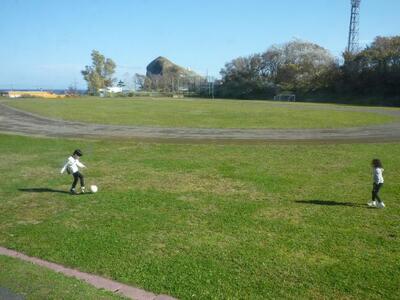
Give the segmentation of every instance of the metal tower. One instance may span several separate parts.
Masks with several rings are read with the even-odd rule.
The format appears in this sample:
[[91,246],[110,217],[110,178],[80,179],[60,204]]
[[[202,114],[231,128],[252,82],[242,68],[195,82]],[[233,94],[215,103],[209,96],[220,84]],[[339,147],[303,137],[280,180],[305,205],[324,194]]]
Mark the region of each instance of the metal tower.
[[361,0],[351,0],[351,13],[349,30],[348,41],[347,51],[351,53],[356,53],[359,49],[359,20],[360,4]]

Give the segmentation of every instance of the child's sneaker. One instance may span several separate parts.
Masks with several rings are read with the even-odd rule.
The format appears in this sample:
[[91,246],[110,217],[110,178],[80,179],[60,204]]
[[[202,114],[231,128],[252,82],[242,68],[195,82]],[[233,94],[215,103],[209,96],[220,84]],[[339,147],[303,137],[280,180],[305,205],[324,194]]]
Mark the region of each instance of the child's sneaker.
[[380,208],[385,208],[385,204],[382,202],[378,202],[377,206],[375,207]]
[[368,203],[368,206],[371,207],[377,207],[377,202],[376,201],[372,201]]
[[85,193],[85,187],[81,187],[81,193]]
[[78,194],[75,189],[71,188],[73,189],[70,189],[70,194],[75,195],[77,195]]

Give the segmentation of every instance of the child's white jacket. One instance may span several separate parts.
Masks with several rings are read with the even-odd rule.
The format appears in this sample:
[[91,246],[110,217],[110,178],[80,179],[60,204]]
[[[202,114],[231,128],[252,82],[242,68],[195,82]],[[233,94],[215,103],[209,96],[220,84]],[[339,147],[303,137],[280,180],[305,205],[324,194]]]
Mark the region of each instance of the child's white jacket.
[[79,169],[78,167],[83,168],[87,167],[78,160],[80,159],[75,159],[74,157],[70,156],[67,161],[66,163],[61,170],[60,173],[63,174],[68,167],[69,170],[72,174],[80,170]]
[[374,183],[378,184],[383,183],[384,183],[383,173],[384,169],[382,168],[373,168],[373,177]]

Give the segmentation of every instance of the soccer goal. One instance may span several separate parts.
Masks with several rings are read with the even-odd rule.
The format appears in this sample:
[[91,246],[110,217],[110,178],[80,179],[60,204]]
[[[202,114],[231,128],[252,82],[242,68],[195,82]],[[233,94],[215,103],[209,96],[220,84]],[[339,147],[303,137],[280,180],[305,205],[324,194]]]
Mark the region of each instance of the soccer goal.
[[289,101],[294,102],[296,101],[296,97],[295,94],[277,94],[279,95],[274,96],[274,100],[281,101]]

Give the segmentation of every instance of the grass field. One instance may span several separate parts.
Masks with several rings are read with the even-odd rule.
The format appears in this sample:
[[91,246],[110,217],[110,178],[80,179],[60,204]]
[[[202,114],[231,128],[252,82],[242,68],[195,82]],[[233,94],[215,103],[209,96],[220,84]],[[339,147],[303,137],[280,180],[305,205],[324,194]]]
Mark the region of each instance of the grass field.
[[[18,250],[31,255],[104,276],[158,293],[164,293],[183,299],[339,299],[399,299],[400,258],[400,144],[298,145],[183,145],[140,143],[129,141],[104,141],[45,139],[0,135],[0,245]],[[58,172],[67,155],[77,146],[85,153],[82,160],[88,167],[86,174],[88,184],[95,183],[100,189],[97,194],[73,196],[66,194],[71,178]],[[385,185],[380,193],[388,207],[383,210],[368,209],[365,204],[370,199],[371,179],[370,160],[375,157],[381,158],[385,167]],[[1,279],[0,284],[7,287],[7,280]],[[5,261],[10,270],[13,263]]]
[[392,116],[363,112],[334,110],[344,106],[323,104],[313,105],[301,103],[276,103],[269,101],[205,100],[201,99],[193,100],[149,99],[110,98],[83,97],[76,99],[50,100],[32,99],[13,100],[7,101],[9,105],[45,116],[74,121],[82,121],[90,123],[125,125],[138,125],[168,127],[221,128],[336,128],[388,123],[399,119]]

